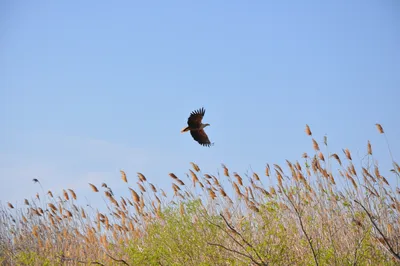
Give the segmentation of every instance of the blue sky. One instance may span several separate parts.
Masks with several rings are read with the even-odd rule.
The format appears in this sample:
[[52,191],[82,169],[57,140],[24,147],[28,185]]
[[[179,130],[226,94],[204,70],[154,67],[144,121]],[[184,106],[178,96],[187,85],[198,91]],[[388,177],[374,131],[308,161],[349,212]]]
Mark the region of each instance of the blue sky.
[[[216,174],[223,162],[233,171],[243,174],[251,168],[262,175],[266,163],[284,164],[286,160],[301,160],[302,152],[312,152],[311,139],[303,133],[305,125],[309,124],[316,140],[321,141],[327,133],[330,151],[342,155],[342,148],[349,148],[358,162],[366,152],[366,143],[370,140],[380,166],[390,169],[390,159],[384,137],[376,132],[375,123],[382,123],[394,156],[399,162],[400,150],[399,98],[400,94],[400,4],[396,1],[312,1],[303,1],[88,1],[2,1],[0,5],[0,163],[0,202],[21,202],[42,190],[30,180],[38,178],[46,191],[51,188],[56,195],[63,187],[78,190],[78,197],[91,194],[88,182],[99,185],[104,181],[116,191],[127,191],[120,178],[119,169],[125,170],[134,188],[137,172],[141,172],[153,183],[162,188],[170,189],[169,171],[183,178],[193,160],[206,173]],[[198,145],[189,134],[180,134],[190,112],[201,107],[207,108],[204,121],[212,125],[205,129],[216,146],[209,148]]]

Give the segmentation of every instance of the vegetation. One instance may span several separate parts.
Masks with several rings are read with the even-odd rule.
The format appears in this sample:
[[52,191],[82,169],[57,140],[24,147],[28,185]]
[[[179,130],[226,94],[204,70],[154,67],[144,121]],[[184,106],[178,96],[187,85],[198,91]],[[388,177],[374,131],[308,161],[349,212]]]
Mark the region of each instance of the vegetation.
[[[194,162],[183,180],[170,172],[173,196],[168,197],[165,192],[154,185],[141,173],[137,173],[137,189],[133,189],[125,172],[121,170],[121,177],[129,190],[129,197],[117,197],[104,182],[99,190],[98,185],[89,184],[94,193],[104,193],[107,200],[107,212],[101,212],[89,206],[77,206],[77,196],[73,190],[63,190],[60,196],[53,196],[51,191],[30,201],[25,200],[26,206],[17,209],[10,203],[0,209],[0,261],[5,265],[57,265],[65,263],[71,264],[124,265],[400,265],[400,188],[389,184],[377,165],[369,140],[366,150],[368,164],[358,167],[354,165],[351,152],[346,148],[341,156],[322,151],[307,125],[305,132],[310,136],[315,151],[313,155],[303,154],[301,161],[287,162],[285,172],[280,165],[266,165],[265,173],[242,176],[222,165],[223,173],[214,175],[204,173]],[[397,181],[400,177],[400,166],[393,160],[393,169],[389,169]],[[378,123],[378,133],[386,134]],[[323,144],[328,147],[326,137]]]

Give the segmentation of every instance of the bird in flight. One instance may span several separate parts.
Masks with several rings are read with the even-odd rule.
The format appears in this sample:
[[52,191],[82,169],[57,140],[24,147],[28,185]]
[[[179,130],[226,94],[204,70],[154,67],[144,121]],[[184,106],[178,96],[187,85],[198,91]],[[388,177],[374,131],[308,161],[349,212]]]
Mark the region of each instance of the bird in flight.
[[191,112],[191,113],[187,121],[188,126],[182,129],[181,132],[182,133],[189,131],[194,140],[201,144],[201,145],[210,147],[211,146],[215,143],[211,143],[207,135],[204,130],[205,126],[209,126],[211,125],[207,123],[203,124],[202,121],[203,118],[205,113],[205,108],[201,108],[199,109]]

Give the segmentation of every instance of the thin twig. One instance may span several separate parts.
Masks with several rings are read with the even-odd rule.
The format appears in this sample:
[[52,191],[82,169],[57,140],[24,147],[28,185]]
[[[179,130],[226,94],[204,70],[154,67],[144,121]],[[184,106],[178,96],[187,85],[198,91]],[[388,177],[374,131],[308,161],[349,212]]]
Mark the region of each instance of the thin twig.
[[363,242],[367,235],[368,234],[364,233],[355,250],[354,255],[354,261],[353,265],[355,266],[359,264],[357,262],[358,260],[358,251],[361,246],[362,242]]
[[256,261],[250,256],[241,252],[228,248],[220,244],[212,243],[208,242],[206,243],[213,246],[217,246],[222,248],[226,250],[240,255],[245,257],[249,259],[254,263],[257,265],[264,265],[266,264],[259,263]]
[[89,264],[100,265],[104,266],[106,265],[97,261],[94,261],[89,263],[89,262],[80,260],[75,258],[68,258],[63,255],[62,255],[60,256],[59,256],[62,262],[67,261],[73,261],[79,263],[87,264],[90,263]]
[[293,207],[297,215],[300,225],[301,229],[305,236],[313,254],[314,260],[317,266],[319,265],[316,252],[314,248],[312,243],[312,239],[310,237],[307,233],[304,227],[300,212],[296,207],[290,198],[282,188],[282,190],[283,192]]
[[369,212],[359,201],[355,200],[354,200],[356,203],[360,205],[367,214],[370,220],[374,227],[378,232],[383,239],[388,249],[393,256],[399,261],[400,261],[400,254],[396,253],[393,248],[391,244],[389,242],[387,238],[384,234],[380,229],[379,227],[375,222],[372,216]]
[[[248,252],[245,247],[226,230],[219,225],[214,223],[208,219],[204,216],[205,219],[211,224],[217,227],[227,234],[230,238],[244,250],[247,254],[246,254],[236,251],[236,253],[245,255],[245,257],[249,258],[252,262],[258,265],[269,265],[266,263],[260,258],[261,262],[261,264],[255,260],[253,256],[249,253]],[[237,232],[225,219],[222,214],[220,214],[224,219],[230,229],[240,235],[241,234]],[[213,245],[218,245],[226,249],[231,251],[233,251],[219,244],[215,244]],[[255,251],[253,247],[253,251]],[[257,256],[259,256],[258,253]]]
[[222,214],[221,212],[220,215],[223,219],[227,226],[234,232],[238,235],[240,236],[240,237],[243,241],[245,243],[253,250],[261,262],[262,261],[264,264],[263,260],[254,247],[247,241],[246,240],[233,226],[229,224],[229,223],[226,219]]
[[113,260],[117,262],[123,263],[124,265],[128,265],[129,266],[129,265],[125,260],[121,259],[116,259],[112,257],[112,256],[107,253],[106,254],[107,256]]
[[[214,223],[206,218],[207,221],[211,224],[217,227],[227,234],[231,239],[243,249],[247,252],[247,251],[243,245],[244,244],[242,244],[237,240],[223,228],[219,225]],[[255,259],[248,253],[250,255],[247,255],[253,259]]]

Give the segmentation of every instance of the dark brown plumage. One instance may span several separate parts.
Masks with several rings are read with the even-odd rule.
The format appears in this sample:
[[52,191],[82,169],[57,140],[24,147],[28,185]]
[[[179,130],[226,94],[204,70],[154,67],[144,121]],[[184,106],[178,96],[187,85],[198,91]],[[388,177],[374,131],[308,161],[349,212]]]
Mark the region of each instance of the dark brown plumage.
[[189,131],[190,131],[191,135],[195,141],[204,146],[208,146],[209,147],[213,145],[215,143],[211,143],[207,135],[204,130],[205,126],[209,126],[211,125],[207,123],[203,124],[202,120],[205,114],[205,108],[201,108],[192,112],[191,113],[187,121],[188,126],[182,129],[181,132],[182,133]]

